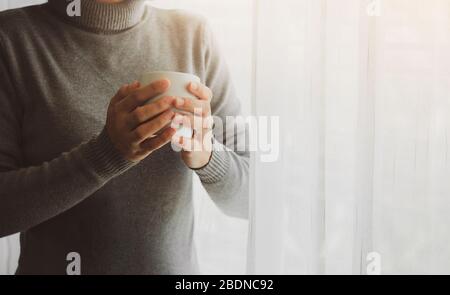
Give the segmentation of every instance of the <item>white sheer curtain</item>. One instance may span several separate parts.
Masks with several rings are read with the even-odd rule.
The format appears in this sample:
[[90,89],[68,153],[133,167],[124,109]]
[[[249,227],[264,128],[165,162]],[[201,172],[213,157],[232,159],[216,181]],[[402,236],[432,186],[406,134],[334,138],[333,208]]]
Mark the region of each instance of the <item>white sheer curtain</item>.
[[450,193],[449,137],[450,117],[450,2],[446,0],[288,0],[276,1],[260,0],[257,7],[256,78],[255,111],[260,115],[278,115],[281,119],[281,157],[277,163],[262,163],[255,159],[255,192],[253,202],[255,209],[251,234],[252,240],[249,264],[251,273],[310,274],[366,274],[373,257],[378,257],[377,267],[384,274],[450,273],[449,225]]

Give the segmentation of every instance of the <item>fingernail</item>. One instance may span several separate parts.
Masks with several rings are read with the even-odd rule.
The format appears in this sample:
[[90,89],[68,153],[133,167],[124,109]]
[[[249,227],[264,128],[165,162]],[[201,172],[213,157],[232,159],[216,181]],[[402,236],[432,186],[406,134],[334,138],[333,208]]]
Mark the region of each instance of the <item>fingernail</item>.
[[169,104],[169,105],[173,103],[175,99],[175,97],[167,96],[168,97],[164,97],[160,100],[163,100],[163,102]]
[[179,96],[176,100],[176,105],[179,106],[183,106],[185,102],[183,98],[179,98]]
[[168,87],[170,82],[166,79],[165,79],[161,81],[161,86],[164,87]]
[[198,87],[197,83],[193,83],[192,81],[191,85],[191,89],[193,90],[197,90],[198,88]]

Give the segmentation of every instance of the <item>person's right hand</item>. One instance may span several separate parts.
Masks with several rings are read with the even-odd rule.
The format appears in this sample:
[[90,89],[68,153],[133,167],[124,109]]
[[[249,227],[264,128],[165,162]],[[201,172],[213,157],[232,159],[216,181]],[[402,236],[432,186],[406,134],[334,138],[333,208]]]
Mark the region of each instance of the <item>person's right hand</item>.
[[140,88],[140,84],[136,82],[130,85],[123,85],[112,99],[108,108],[106,127],[107,133],[111,141],[126,159],[134,162],[138,162],[144,159],[152,153],[170,142],[176,131],[170,127],[161,132],[157,132],[168,126],[175,114],[171,109],[175,101],[175,97],[165,97],[149,104],[144,104],[150,99],[165,92],[170,86],[170,81],[166,80],[161,80],[144,87]]

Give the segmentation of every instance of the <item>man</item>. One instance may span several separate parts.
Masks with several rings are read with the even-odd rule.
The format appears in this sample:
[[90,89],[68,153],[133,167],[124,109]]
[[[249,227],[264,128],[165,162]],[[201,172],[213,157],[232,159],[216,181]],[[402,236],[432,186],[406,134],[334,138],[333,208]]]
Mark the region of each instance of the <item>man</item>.
[[[212,115],[222,118],[240,115],[240,106],[234,91],[227,68],[208,27],[203,19],[180,11],[161,10],[148,6],[141,0],[113,1],[81,0],[81,15],[72,17],[67,14],[67,1],[51,0],[46,4],[0,13],[0,237],[21,232],[21,254],[17,274],[66,274],[69,253],[79,253],[81,274],[196,274],[198,270],[193,239],[194,219],[192,192],[192,175],[196,173],[213,200],[227,214],[246,218],[247,208],[249,160],[247,152],[233,151],[237,135],[219,134],[213,140],[209,124],[194,127],[193,138],[178,138],[173,128],[163,128],[174,121],[189,121],[200,114],[204,119]],[[169,97],[147,104],[150,99],[166,91],[171,82],[165,79],[149,85],[125,82],[139,79],[143,74],[161,70],[191,73],[200,77],[204,84],[191,84],[188,89],[198,100]],[[202,150],[192,150],[187,147],[193,142],[201,142]],[[173,143],[183,148],[181,155],[172,149]],[[173,108],[189,113],[182,116],[174,114]],[[224,126],[225,130],[232,130],[235,126]]]

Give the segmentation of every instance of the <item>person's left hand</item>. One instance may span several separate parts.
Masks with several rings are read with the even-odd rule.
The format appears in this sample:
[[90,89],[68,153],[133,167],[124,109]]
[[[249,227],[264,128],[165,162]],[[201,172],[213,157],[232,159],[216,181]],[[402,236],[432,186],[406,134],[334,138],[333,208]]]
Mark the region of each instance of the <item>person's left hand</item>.
[[213,126],[213,119],[211,115],[211,101],[213,94],[211,90],[203,84],[191,83],[187,87],[189,91],[199,99],[197,100],[186,98],[178,98],[175,102],[175,108],[184,112],[183,114],[177,113],[173,120],[172,127],[176,128],[180,126],[187,127],[193,130],[193,137],[184,137],[177,134],[172,138],[172,143],[182,149],[181,155],[183,160],[188,167],[192,169],[198,169],[206,166],[209,162],[212,154]]

